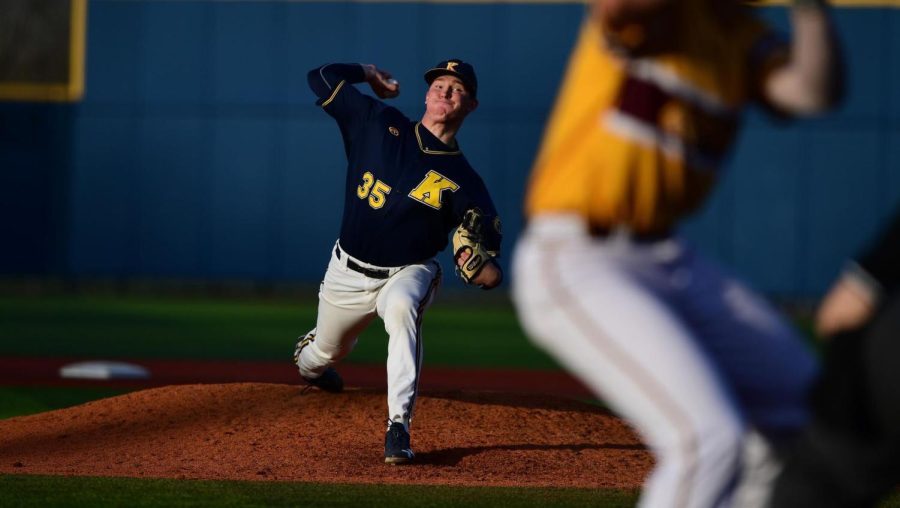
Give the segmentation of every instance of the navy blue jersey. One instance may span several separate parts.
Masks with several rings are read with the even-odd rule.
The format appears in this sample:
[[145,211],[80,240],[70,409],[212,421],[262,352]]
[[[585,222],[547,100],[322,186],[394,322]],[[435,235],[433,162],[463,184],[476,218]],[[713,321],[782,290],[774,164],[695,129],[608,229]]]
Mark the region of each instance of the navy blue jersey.
[[479,207],[484,214],[485,248],[499,252],[501,236],[499,219],[494,205],[480,176],[476,173],[458,148],[445,145],[420,123],[412,121],[395,108],[358,91],[352,84],[364,81],[364,70],[355,64],[331,64],[309,71],[309,85],[319,98],[316,103],[338,122],[348,160],[344,209],[340,234],[340,246],[354,257],[377,266],[401,266],[430,259],[447,246],[449,232],[461,223],[463,215],[468,209]]

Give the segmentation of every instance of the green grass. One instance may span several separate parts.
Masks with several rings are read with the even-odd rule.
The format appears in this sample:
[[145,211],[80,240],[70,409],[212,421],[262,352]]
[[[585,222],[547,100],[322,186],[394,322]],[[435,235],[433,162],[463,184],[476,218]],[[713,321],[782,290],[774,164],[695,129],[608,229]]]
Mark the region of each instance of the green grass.
[[548,506],[586,507],[590,506],[617,507],[634,507],[637,494],[633,492],[581,489],[509,488],[397,485],[316,484],[307,483],[174,480],[15,475],[0,475],[0,507],[116,507],[120,506],[239,507],[260,507],[301,506],[305,508],[324,507],[395,507],[399,506],[422,507],[524,507],[544,508]]
[[[0,297],[0,355],[73,357],[283,360],[291,354],[296,337],[315,326],[316,301],[248,301],[193,299],[168,299],[55,296],[51,297]],[[423,325],[426,361],[430,365],[556,369],[557,364],[530,344],[519,326],[512,306],[503,300],[486,305],[463,306],[443,303],[439,299],[426,314]],[[385,361],[387,337],[379,320],[375,320],[362,336],[347,362],[380,364]]]
[[[69,357],[116,359],[204,359],[285,361],[292,352],[296,337],[313,327],[317,302],[313,299],[290,301],[231,300],[225,299],[74,296],[59,295],[50,297],[0,297],[0,356]],[[556,364],[530,344],[519,327],[512,306],[502,299],[478,306],[436,302],[425,316],[424,328],[426,365],[555,369]],[[123,393],[128,390],[79,387],[16,387],[0,387],[0,418],[26,415],[70,406]],[[380,320],[376,320],[361,337],[355,350],[345,361],[349,363],[385,364],[387,337]]]
[[[316,301],[243,301],[188,298],[104,297],[57,296],[53,297],[0,297],[0,355],[74,357],[283,360],[291,351],[295,337],[313,327]],[[620,507],[635,505],[638,493],[609,490],[512,488],[464,488],[444,486],[348,485],[271,482],[240,482],[13,475],[0,475],[0,507],[198,506],[233,507],[266,506],[324,506],[509,507],[584,506]],[[468,306],[439,300],[426,314],[424,328],[427,365],[522,368],[557,368],[555,363],[529,343],[519,327],[512,307],[502,299]],[[0,387],[0,418],[44,412],[124,393],[125,389],[74,387],[15,387]],[[386,336],[377,319],[361,338],[348,362],[383,364],[386,354]],[[882,503],[880,508],[900,508],[900,494]]]
[[125,389],[90,387],[46,387],[24,386],[0,386],[0,419],[39,413],[51,410],[68,407],[99,399],[115,396],[130,391]]
[[[317,484],[309,483],[181,480],[16,475],[0,475],[0,506],[9,507],[153,507],[160,506],[236,508],[241,507],[389,507],[404,506],[428,508],[460,507],[489,508],[602,507],[607,508],[633,507],[639,494],[633,491],[574,489],[471,487],[396,485]],[[900,508],[900,494],[894,494],[880,504],[879,508]]]

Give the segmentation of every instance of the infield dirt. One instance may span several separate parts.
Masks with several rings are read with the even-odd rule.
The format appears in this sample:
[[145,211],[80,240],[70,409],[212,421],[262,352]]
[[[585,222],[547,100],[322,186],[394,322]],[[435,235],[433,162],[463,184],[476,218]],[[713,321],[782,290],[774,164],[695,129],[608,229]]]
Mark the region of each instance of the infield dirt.
[[431,391],[420,395],[412,428],[412,445],[417,455],[413,465],[386,466],[382,459],[385,424],[385,393],[376,389],[351,389],[336,395],[284,384],[234,383],[177,385],[148,389],[51,412],[0,420],[0,473],[236,480],[508,486],[615,488],[637,489],[652,466],[651,456],[628,426],[599,406],[552,395],[475,391]]

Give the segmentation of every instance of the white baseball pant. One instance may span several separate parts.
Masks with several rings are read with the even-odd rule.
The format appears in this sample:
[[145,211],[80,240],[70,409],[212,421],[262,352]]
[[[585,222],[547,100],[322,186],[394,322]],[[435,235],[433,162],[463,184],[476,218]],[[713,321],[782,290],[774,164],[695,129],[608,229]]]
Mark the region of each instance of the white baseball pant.
[[[421,326],[424,313],[430,304],[441,281],[441,267],[435,259],[399,267],[378,267],[352,257],[340,248],[337,242],[323,281],[320,286],[316,327],[309,333],[315,333],[315,340],[302,350],[298,363],[300,374],[305,377],[317,378],[328,367],[338,362],[352,351],[360,334],[376,316],[382,318],[388,336],[387,377],[389,418],[393,421],[402,421],[407,428],[413,416],[423,352]],[[348,267],[348,263],[360,269],[383,274],[384,278],[370,276]]]
[[797,430],[806,420],[804,397],[817,368],[814,358],[772,308],[738,282],[676,238],[643,243],[619,231],[605,238],[590,237],[585,222],[579,216],[562,214],[533,217],[516,247],[513,262],[513,295],[520,320],[533,340],[594,390],[610,407],[632,423],[655,455],[656,466],[644,485],[640,507],[699,507],[730,506],[740,471],[742,443],[749,429],[756,429],[772,439]]

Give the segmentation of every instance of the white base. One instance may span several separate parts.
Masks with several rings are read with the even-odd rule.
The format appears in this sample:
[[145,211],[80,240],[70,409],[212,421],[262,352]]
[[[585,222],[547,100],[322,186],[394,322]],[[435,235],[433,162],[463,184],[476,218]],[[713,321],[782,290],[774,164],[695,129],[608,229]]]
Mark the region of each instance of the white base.
[[67,365],[60,368],[60,374],[61,378],[94,379],[102,380],[115,379],[140,379],[149,378],[149,372],[146,368],[136,365],[122,362],[108,361],[86,361]]

